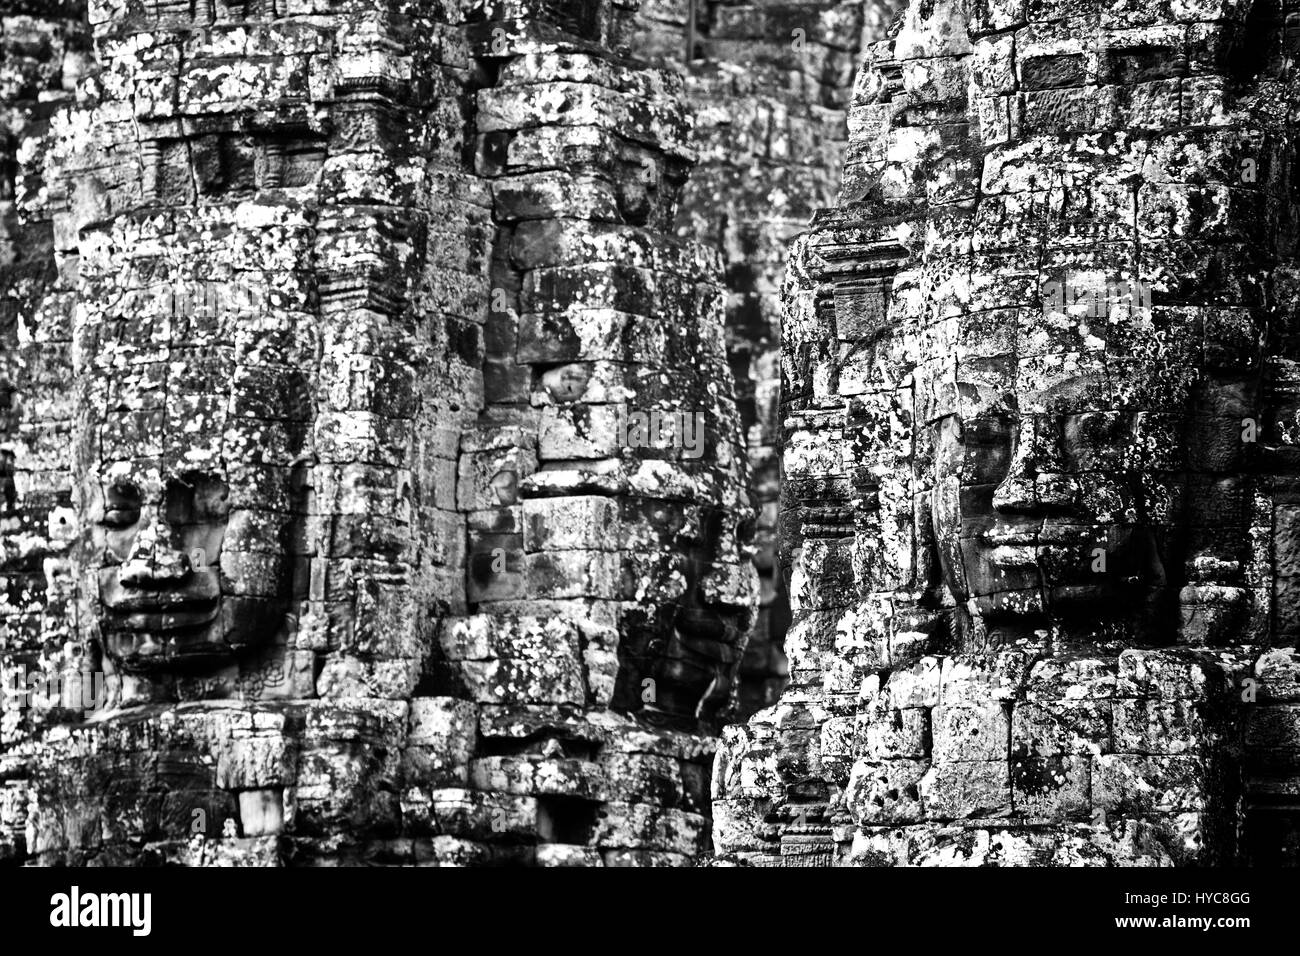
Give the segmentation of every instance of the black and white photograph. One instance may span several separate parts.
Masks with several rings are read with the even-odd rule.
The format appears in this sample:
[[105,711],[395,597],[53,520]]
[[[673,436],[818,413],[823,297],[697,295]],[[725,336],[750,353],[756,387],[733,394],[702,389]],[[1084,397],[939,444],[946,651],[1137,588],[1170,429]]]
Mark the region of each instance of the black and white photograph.
[[[877,893],[872,922],[888,923],[894,869],[931,868],[924,892],[959,896],[1016,876],[1045,893],[1084,869],[1112,872],[1088,907],[1095,926],[1211,929],[1222,946],[1252,925],[1246,875],[1300,865],[1300,1],[1294,0],[0,0],[0,865],[10,886],[62,873],[23,919],[49,927],[147,929],[138,900],[91,881],[129,870],[223,888],[308,885],[287,869],[711,869],[653,877],[655,890],[772,897],[811,878],[756,869],[857,869],[836,892]],[[1200,871],[1200,883],[1141,883],[1137,872]],[[416,890],[435,876],[384,878]]]

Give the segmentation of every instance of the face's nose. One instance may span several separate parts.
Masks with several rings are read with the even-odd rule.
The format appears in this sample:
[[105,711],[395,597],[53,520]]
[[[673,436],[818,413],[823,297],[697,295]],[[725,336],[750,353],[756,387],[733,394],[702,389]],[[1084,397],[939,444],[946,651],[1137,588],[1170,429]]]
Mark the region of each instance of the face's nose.
[[142,522],[132,544],[131,552],[119,572],[118,577],[123,586],[138,588],[164,587],[180,583],[188,577],[191,571],[190,559],[176,543],[173,531],[165,517],[165,507],[152,505],[145,509],[146,518]]
[[735,614],[747,618],[750,608],[757,599],[760,586],[757,572],[752,562],[747,561],[737,564],[713,563],[706,568],[699,579],[696,596],[702,604],[724,615]]
[[993,508],[1002,514],[1037,515],[1048,513],[1077,513],[1080,489],[1076,478],[1064,472],[1053,422],[1049,417],[1026,416],[1019,423],[1012,460],[1006,476],[994,491]]
[[1021,419],[1016,433],[1014,450],[1008,473],[995,489],[992,504],[997,511],[1008,514],[1021,514],[1032,513],[1039,507],[1034,484],[1038,474],[1039,457],[1037,445],[1038,441],[1034,420],[1028,417]]

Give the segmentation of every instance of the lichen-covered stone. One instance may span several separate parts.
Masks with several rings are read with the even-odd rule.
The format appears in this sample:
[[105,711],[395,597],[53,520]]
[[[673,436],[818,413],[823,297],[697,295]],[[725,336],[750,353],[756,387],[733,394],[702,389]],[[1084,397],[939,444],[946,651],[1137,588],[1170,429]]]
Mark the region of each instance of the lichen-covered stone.
[[[828,841],[822,865],[1185,865],[1295,861],[1294,608],[1295,369],[1292,174],[1283,157],[1294,148],[1292,53],[1282,12],[1260,4],[1113,10],[1085,2],[1057,10],[944,2],[908,5],[869,50],[853,91],[840,190],[793,246],[783,285],[781,559],[791,578],[790,683],[774,707],[724,735],[725,766],[714,787],[731,823],[717,831],[719,854],[737,862],[785,861],[787,842]],[[853,717],[848,796],[841,767],[809,744]],[[748,806],[767,809],[759,827]]]
[[[8,689],[0,715],[0,853],[6,860],[213,865],[324,863],[606,865],[689,865],[709,849],[707,785],[715,732],[742,703],[736,680],[758,602],[746,439],[728,361],[723,263],[717,250],[673,229],[699,145],[681,75],[628,55],[647,23],[634,3],[488,5],[350,0],[324,7],[199,2],[185,6],[47,4],[48,15],[4,19],[0,76],[0,261],[4,387],[20,397],[6,414],[5,601],[0,666]],[[834,177],[830,152],[817,175]]]

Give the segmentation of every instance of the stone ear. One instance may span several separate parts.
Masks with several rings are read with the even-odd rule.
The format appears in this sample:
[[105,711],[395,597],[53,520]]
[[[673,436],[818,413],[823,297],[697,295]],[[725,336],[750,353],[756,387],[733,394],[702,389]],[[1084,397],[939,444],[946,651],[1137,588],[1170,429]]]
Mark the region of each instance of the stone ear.
[[1261,463],[1268,470],[1274,470],[1278,473],[1300,473],[1300,405],[1300,361],[1279,356],[1272,356],[1265,359],[1260,394],[1260,441],[1267,451]]
[[1184,586],[1179,593],[1178,643],[1200,646],[1229,646],[1248,642],[1246,635],[1255,630],[1246,623],[1257,618],[1260,610],[1251,589],[1210,584]]

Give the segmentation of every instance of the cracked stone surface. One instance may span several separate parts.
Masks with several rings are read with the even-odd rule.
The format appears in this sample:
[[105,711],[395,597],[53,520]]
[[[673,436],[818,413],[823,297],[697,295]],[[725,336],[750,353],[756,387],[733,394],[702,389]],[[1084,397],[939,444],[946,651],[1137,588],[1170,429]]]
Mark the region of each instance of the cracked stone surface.
[[690,866],[1295,864],[1300,856],[1300,359],[1295,328],[1296,10],[1261,0],[1156,3],[785,0],[0,0],[0,801],[0,861],[13,864]]
[[796,243],[786,278],[782,379],[784,471],[781,550],[791,578],[790,683],[775,706],[726,731],[714,775],[715,842],[723,858],[760,865],[1177,865],[1296,862],[1296,616],[1289,529],[1295,504],[1296,377],[1293,39],[1289,7],[1261,4],[939,4],[911,5],[871,49],[854,91],[840,197]]

